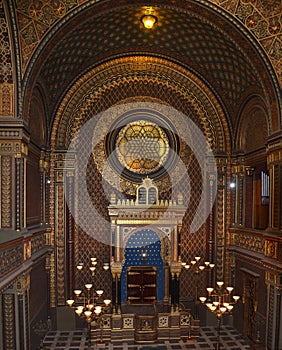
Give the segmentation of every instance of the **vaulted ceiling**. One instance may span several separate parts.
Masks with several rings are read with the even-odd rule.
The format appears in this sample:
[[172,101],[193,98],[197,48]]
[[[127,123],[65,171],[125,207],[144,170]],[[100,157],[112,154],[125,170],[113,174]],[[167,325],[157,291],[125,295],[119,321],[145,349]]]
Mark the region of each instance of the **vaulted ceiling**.
[[[270,111],[279,99],[279,79],[281,87],[282,72],[281,67],[282,9],[280,0],[246,0],[180,1],[176,0],[142,1],[44,0],[19,0],[6,5],[14,30],[13,37],[17,59],[16,63],[18,74],[18,89],[19,101],[31,95],[33,86],[39,86],[46,98],[46,113],[51,121],[66,90],[79,78],[98,65],[110,59],[131,55],[147,55],[165,58],[188,69],[212,89],[230,116],[234,128],[236,124],[236,118],[246,100],[251,96],[258,95],[262,97]],[[140,18],[148,5],[153,5],[158,21],[156,27],[148,31],[141,27]],[[3,57],[8,68],[2,74],[1,81],[14,80],[9,69],[10,60],[8,54]],[[19,113],[29,113],[27,104]],[[2,36],[5,43],[6,33],[3,29]]]

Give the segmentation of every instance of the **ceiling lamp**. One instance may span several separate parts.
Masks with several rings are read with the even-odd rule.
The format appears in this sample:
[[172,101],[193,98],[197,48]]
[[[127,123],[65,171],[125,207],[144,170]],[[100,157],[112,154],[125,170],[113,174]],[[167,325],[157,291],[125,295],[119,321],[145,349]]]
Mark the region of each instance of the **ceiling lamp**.
[[158,19],[153,13],[154,13],[154,10],[151,7],[147,8],[144,15],[140,17],[142,18],[140,19],[143,25],[146,29],[150,29],[153,28],[154,24],[157,23]]

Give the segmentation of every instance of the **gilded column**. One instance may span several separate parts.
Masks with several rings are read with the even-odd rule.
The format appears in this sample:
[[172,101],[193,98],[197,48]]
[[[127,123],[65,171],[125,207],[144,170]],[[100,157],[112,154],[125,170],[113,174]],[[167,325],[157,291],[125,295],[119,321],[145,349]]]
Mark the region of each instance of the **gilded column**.
[[282,349],[282,323],[281,319],[282,307],[282,287],[281,280],[282,282],[282,277],[281,273],[277,273],[268,271],[266,273],[266,283],[268,287],[267,304],[267,316],[268,314],[267,323],[266,340],[267,348],[271,350]]
[[5,350],[30,350],[30,335],[29,331],[30,327],[29,304],[29,292],[30,278],[29,274],[24,274],[16,281],[12,287],[4,292],[2,298],[3,320],[4,318],[3,327],[3,345]]
[[18,347],[16,347],[17,343],[16,332],[15,321],[16,323],[15,316],[15,297],[14,293],[6,292],[2,294],[3,326],[3,333],[2,337],[3,341],[3,349],[10,350],[14,350]]
[[280,231],[282,228],[282,185],[281,181],[282,177],[282,139],[280,135],[280,138],[277,138],[270,141],[269,142],[267,149],[268,154],[267,159],[268,166],[270,178],[270,190],[269,213],[269,231]]
[[1,201],[0,222],[0,229],[21,230],[26,227],[26,160],[28,152],[28,146],[29,139],[20,126],[17,128],[9,128],[1,125],[0,138],[0,197]]
[[[54,192],[55,201],[54,214],[54,225],[55,233],[54,231],[55,260],[54,260],[56,272],[56,281],[54,295],[58,294],[57,295],[57,301],[58,305],[65,305],[66,297],[65,273],[66,265],[66,239],[65,235],[66,219],[66,203],[64,190],[65,183],[64,185],[65,154],[60,152],[54,154],[55,168],[54,179],[52,184],[52,189]],[[52,282],[52,274],[51,276],[51,284]]]
[[66,208],[66,240],[67,244],[66,249],[66,253],[67,281],[68,289],[67,291],[68,297],[72,296],[74,288],[74,273],[75,267],[74,244],[75,235],[74,232],[74,221],[73,217],[75,208],[74,199],[74,192],[75,188],[74,179],[75,159],[75,155],[71,158],[69,153],[67,163],[65,164],[66,170],[65,168],[64,180],[66,203],[67,203]]
[[41,204],[40,215],[40,220],[41,224],[43,224],[47,222],[49,222],[49,216],[47,211],[46,210],[46,206],[48,209],[49,205],[49,190],[50,180],[48,175],[49,169],[49,154],[42,150],[39,163],[40,179],[40,183],[41,201],[40,206]]
[[234,214],[234,223],[232,223],[236,226],[243,226],[245,222],[245,210],[244,206],[245,184],[244,175],[245,177],[245,168],[243,164],[243,160],[241,159],[240,158],[232,168],[232,174],[234,181],[235,187],[234,189],[235,193]]
[[[214,252],[216,261],[214,261],[216,265],[216,269],[213,278],[220,280],[224,280],[226,266],[225,262],[227,258],[226,245],[226,227],[228,226],[227,219],[227,193],[227,189],[228,167],[227,160],[224,156],[224,158],[217,158],[217,172],[218,170],[217,179],[216,208],[215,234],[210,233],[209,242],[209,248],[215,246]],[[216,185],[215,184],[212,180],[212,185]],[[210,259],[211,263],[214,260]]]

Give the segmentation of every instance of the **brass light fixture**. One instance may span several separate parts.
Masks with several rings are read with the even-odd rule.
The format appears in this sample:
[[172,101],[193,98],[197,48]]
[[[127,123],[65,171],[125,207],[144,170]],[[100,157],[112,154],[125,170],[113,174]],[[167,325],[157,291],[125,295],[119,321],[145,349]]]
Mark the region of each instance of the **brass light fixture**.
[[214,268],[216,264],[211,263],[208,261],[204,261],[203,265],[200,262],[202,258],[200,256],[196,256],[190,263],[182,262],[182,267],[186,270],[190,270],[195,274],[196,282],[195,294],[194,305],[194,315],[195,319],[199,319],[199,309],[198,290],[198,286],[200,282],[199,280],[199,276],[202,271],[206,270],[210,270]]
[[[84,289],[76,289],[73,291],[74,297],[66,301],[67,305],[75,310],[75,312],[79,317],[83,318],[87,321],[88,325],[88,349],[91,349],[92,344],[91,337],[91,327],[92,323],[97,325],[100,321],[101,333],[101,344],[102,342],[102,329],[101,316],[106,312],[111,312],[111,306],[110,308],[111,300],[107,299],[102,300],[102,296],[104,291],[100,289],[95,290],[95,289],[90,277],[90,281],[84,284]],[[89,268],[92,278],[95,274],[96,266],[98,262],[96,257],[91,257],[91,264]],[[76,267],[78,271],[82,271],[84,267],[84,264],[80,262]],[[109,263],[103,263],[103,268],[106,272],[110,267]]]
[[158,20],[157,16],[154,15],[154,11],[152,7],[148,7],[145,12],[145,14],[141,16],[140,21],[141,19],[141,22],[146,29],[152,29],[155,24],[156,24]]
[[207,297],[203,296],[199,298],[202,304],[206,305],[209,310],[216,315],[217,319],[217,332],[216,345],[215,350],[221,350],[220,341],[220,329],[223,315],[226,314],[231,313],[235,304],[237,303],[240,298],[238,295],[232,295],[234,288],[230,286],[225,287],[223,281],[216,281],[217,286],[215,288],[211,287],[206,288],[208,295]]

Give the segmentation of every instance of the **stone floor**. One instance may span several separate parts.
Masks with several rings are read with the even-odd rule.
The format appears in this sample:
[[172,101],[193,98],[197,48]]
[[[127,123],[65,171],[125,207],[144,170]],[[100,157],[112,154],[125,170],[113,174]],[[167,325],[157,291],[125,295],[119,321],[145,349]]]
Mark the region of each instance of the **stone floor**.
[[[151,349],[160,350],[168,350],[205,349],[210,350],[215,349],[216,335],[216,329],[212,327],[201,327],[200,336],[197,340],[192,342],[180,340],[178,343],[174,342],[166,341],[155,344],[146,344],[146,345],[131,343],[107,343],[103,345],[93,345],[91,349],[100,350],[98,349],[117,350],[147,350]],[[88,350],[87,334],[86,330],[78,330],[73,332],[59,332],[52,331],[47,334],[44,339],[44,349],[53,350],[61,350],[65,349],[72,350]],[[220,350],[244,350],[251,349],[238,332],[229,326],[224,326],[221,331],[220,344]]]

